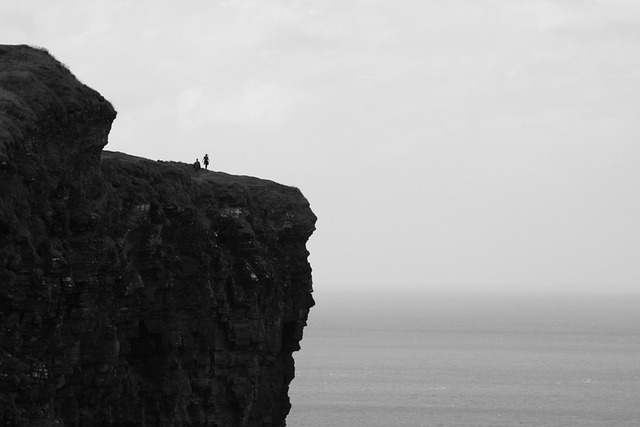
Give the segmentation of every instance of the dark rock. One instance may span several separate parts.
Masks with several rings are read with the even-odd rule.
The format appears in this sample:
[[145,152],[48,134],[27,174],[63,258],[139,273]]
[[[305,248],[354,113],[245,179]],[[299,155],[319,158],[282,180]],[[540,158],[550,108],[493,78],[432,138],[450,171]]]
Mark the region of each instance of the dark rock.
[[314,229],[315,217],[298,189],[255,178],[205,171],[196,176],[188,164],[150,160],[103,150],[116,111],[100,94],[78,82],[70,72],[43,49],[1,45],[0,50],[0,425],[136,426],[283,426],[290,407],[288,385],[294,375],[292,352],[298,349],[309,310],[313,305],[310,268],[305,244]]

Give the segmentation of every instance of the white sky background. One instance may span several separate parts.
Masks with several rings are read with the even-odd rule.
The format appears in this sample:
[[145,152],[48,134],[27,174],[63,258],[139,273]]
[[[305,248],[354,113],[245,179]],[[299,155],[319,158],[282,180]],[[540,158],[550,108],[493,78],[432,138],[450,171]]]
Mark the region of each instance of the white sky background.
[[66,64],[80,80],[102,93],[118,110],[107,149],[157,159],[191,162],[209,152],[214,170],[265,178],[301,188],[319,218],[316,232],[309,243],[315,288],[406,286],[434,289],[588,292],[640,292],[640,2],[636,0],[339,0],[116,1],[27,0],[0,6],[0,43],[41,45]]

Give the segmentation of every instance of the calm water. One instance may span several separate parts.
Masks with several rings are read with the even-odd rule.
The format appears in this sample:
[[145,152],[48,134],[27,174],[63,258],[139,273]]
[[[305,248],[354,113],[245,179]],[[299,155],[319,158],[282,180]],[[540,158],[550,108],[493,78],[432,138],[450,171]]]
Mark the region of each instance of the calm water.
[[589,297],[557,297],[457,296],[435,295],[370,296],[366,301],[343,295],[317,297],[318,305],[312,312],[300,352],[295,354],[297,373],[290,390],[293,407],[286,424],[293,427],[425,426],[640,426],[640,299]]

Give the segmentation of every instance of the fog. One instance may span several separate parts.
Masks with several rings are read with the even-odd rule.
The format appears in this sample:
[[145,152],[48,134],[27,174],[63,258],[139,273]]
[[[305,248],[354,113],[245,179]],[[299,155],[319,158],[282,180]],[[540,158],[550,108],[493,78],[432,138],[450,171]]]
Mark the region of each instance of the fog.
[[318,299],[336,290],[399,289],[468,292],[638,294],[640,247],[640,145],[637,138],[640,133],[640,3],[630,0],[564,2],[545,0],[392,1],[388,0],[314,1],[241,0],[176,2],[166,1],[39,1],[0,5],[0,39],[2,43],[43,45],[82,81],[102,93],[118,110],[107,148],[149,158],[190,162],[208,152],[214,170],[261,177],[301,188],[318,217],[317,230],[308,244]]

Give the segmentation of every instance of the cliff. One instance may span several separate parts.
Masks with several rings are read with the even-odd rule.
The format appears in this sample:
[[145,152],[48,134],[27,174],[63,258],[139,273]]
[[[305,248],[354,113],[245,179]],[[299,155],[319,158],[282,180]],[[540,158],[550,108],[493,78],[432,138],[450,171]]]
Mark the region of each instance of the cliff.
[[43,49],[0,45],[0,424],[6,426],[38,425],[95,426],[283,426],[289,409],[288,386],[294,375],[292,352],[297,351],[309,310],[313,305],[310,268],[305,244],[314,230],[315,218],[300,190],[260,179],[208,171],[196,175],[189,164],[155,161],[103,150],[116,113],[110,103],[95,91],[80,83],[70,72]]

